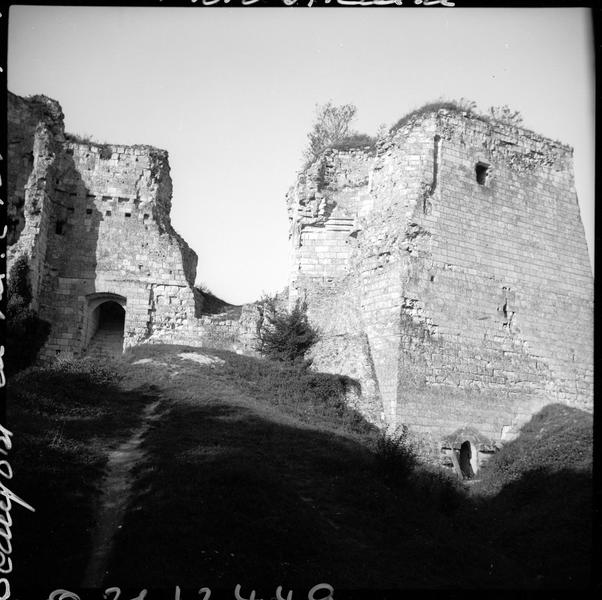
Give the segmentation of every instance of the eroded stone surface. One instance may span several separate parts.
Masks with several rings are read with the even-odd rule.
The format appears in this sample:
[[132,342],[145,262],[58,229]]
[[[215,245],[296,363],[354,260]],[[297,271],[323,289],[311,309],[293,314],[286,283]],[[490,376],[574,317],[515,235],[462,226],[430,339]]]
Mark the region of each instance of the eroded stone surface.
[[[407,423],[426,454],[453,451],[444,441],[474,430],[470,443],[480,452],[488,452],[514,436],[523,422],[548,402],[561,402],[590,411],[593,406],[593,280],[574,186],[571,148],[523,129],[444,109],[415,115],[374,149],[328,150],[302,173],[287,196],[290,224],[291,258],[289,302],[306,297],[311,320],[321,328],[322,340],[311,352],[315,369],[348,375],[360,384],[348,400],[370,420],[392,430]],[[171,184],[166,151],[146,146],[99,145],[66,139],[59,103],[42,96],[25,99],[8,94],[9,220],[9,262],[26,253],[32,270],[33,307],[52,324],[51,336],[43,351],[43,357],[85,354],[95,333],[106,321],[113,331],[120,311],[124,312],[124,346],[145,342],[186,344],[253,353],[259,310],[252,304],[218,315],[200,315],[200,297],[193,288],[197,258],[170,224]]]
[[325,333],[314,353],[315,368],[357,377],[362,385],[363,413],[373,419],[376,407],[389,428],[408,423],[430,453],[440,451],[442,437],[469,426],[494,442],[510,439],[530,415],[546,404],[557,401],[591,411],[593,405],[592,324],[593,280],[574,186],[571,149],[523,129],[447,110],[418,115],[379,143],[377,150],[327,151],[300,176],[288,196],[292,261],[289,285],[291,303],[299,296],[307,298],[311,318]]
[[153,147],[101,144],[79,141],[65,134],[62,111],[57,101],[41,96],[24,99],[8,93],[9,265],[24,253],[29,259],[34,307],[42,318],[52,323],[50,336],[40,356],[44,359],[105,353],[108,334],[126,347],[143,342],[160,342],[208,345],[241,351],[252,350],[254,332],[253,307],[247,307],[236,314],[199,317],[202,301],[194,289],[197,256],[171,226],[170,215],[172,189],[167,152]]

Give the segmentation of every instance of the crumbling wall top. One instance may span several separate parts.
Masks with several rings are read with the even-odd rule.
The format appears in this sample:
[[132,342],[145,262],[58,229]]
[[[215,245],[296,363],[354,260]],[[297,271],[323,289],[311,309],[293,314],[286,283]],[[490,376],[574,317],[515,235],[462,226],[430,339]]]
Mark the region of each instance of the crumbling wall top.
[[572,154],[574,149],[569,145],[542,135],[520,125],[494,118],[489,115],[483,114],[473,110],[467,110],[450,103],[432,103],[415,110],[402,117],[390,130],[388,136],[384,137],[379,147],[397,137],[405,135],[416,126],[422,126],[424,122],[434,119],[440,123],[465,121],[487,131],[490,135],[510,135],[516,137],[520,136],[524,140],[530,140],[534,143],[540,144],[561,149]]

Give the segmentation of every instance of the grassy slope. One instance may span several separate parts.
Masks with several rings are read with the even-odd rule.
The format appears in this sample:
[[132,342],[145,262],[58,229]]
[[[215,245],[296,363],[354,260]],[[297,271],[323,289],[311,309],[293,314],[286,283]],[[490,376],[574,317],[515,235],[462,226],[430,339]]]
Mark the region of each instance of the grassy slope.
[[[225,352],[208,353],[226,363],[202,366],[172,356],[180,350],[143,347],[136,349],[131,361],[156,357],[138,377],[155,383],[169,399],[170,412],[145,440],[149,459],[139,471],[138,496],[120,532],[107,583],[167,585],[176,581],[183,586],[233,587],[237,583],[265,583],[264,594],[278,584],[309,587],[324,580],[337,587],[419,587],[499,585],[525,577],[518,565],[481,544],[477,536],[464,540],[464,551],[458,552],[458,533],[446,503],[425,498],[419,486],[391,489],[376,472],[373,456],[362,443],[370,436],[370,426],[334,403],[324,410],[316,400],[317,384],[297,386],[294,373],[266,362]],[[173,353],[168,366],[161,366],[168,352]]]
[[570,587],[580,581],[587,581],[591,575],[593,518],[592,459],[593,431],[591,414],[559,404],[546,406],[523,427],[520,437],[504,447],[494,458],[484,477],[473,489],[480,515],[476,522],[486,528],[488,540],[506,553],[518,556],[534,575],[542,587]]
[[[143,442],[148,457],[136,468],[135,494],[114,549],[106,584],[139,587],[172,586],[255,587],[263,598],[281,584],[300,591],[324,580],[339,588],[576,586],[587,577],[588,500],[591,419],[576,411],[569,413],[581,426],[564,428],[563,438],[575,448],[575,434],[582,441],[580,462],[546,473],[544,490],[531,467],[546,464],[547,449],[530,462],[519,462],[535,448],[543,448],[526,437],[507,447],[472,500],[441,478],[421,470],[404,483],[391,486],[375,466],[374,456],[368,449],[375,430],[340,402],[341,379],[334,376],[301,375],[272,363],[226,352],[169,346],[147,346],[134,349],[119,369],[123,376],[118,388],[109,382],[111,392],[61,374],[53,387],[46,384],[49,373],[30,376],[13,385],[13,397],[20,399],[12,425],[22,449],[15,448],[15,490],[47,512],[34,517],[24,513],[15,537],[22,545],[15,551],[16,577],[37,571],[40,561],[51,561],[41,572],[66,588],[83,570],[92,519],[92,499],[102,471],[105,443],[119,443],[137,422],[142,406],[149,401],[149,389],[162,397],[163,418],[155,423]],[[60,455],[41,463],[26,453],[47,451],[58,429],[65,440]],[[522,464],[512,482],[499,491],[493,477],[508,465]],[[53,416],[37,416],[39,398],[22,399],[42,388]],[[559,432],[551,426],[547,430],[553,447]],[[552,490],[564,481],[561,498]],[[40,547],[24,550],[34,538]],[[57,403],[66,386],[71,392]],[[543,426],[552,421],[544,414]]]
[[13,520],[13,556],[14,570],[9,579],[14,585],[53,584],[62,587],[78,584],[90,549],[90,532],[94,517],[94,501],[103,475],[107,449],[126,438],[138,424],[142,407],[151,400],[146,394],[126,392],[118,387],[118,382],[112,371],[85,361],[50,369],[28,369],[9,381],[9,399],[8,424],[15,437],[9,458],[15,474],[10,489],[36,509],[34,514],[17,505],[10,513]]

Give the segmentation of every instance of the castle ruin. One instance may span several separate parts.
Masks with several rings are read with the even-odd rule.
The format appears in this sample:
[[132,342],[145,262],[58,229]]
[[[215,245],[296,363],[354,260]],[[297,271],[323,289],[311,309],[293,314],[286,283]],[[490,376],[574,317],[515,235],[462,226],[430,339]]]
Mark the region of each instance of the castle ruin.
[[414,112],[373,149],[328,150],[301,173],[287,196],[291,246],[290,299],[306,298],[311,319],[322,329],[323,337],[313,354],[316,369],[357,377],[362,384],[362,412],[393,427],[405,424],[421,439],[429,455],[470,442],[475,458],[516,435],[519,427],[543,406],[556,401],[590,411],[593,406],[593,279],[573,180],[572,149],[521,128],[458,110],[436,109]]
[[50,336],[41,352],[41,359],[110,354],[141,342],[191,343],[244,350],[252,347],[253,315],[249,307],[239,319],[216,319],[201,315],[202,299],[194,287],[197,256],[171,226],[170,215],[172,187],[167,152],[148,146],[127,146],[92,143],[65,134],[62,109],[57,102],[44,96],[22,98],[8,92],[8,265],[23,254],[29,258],[33,301],[32,306],[41,318],[51,323]]
[[[370,421],[393,428],[407,423],[427,454],[455,458],[454,450],[470,442],[475,467],[501,442],[512,438],[531,415],[548,403],[559,402],[587,410],[593,409],[593,281],[573,180],[572,149],[518,127],[451,109],[417,111],[372,148],[328,150],[301,172],[288,197],[291,248],[289,302],[306,298],[310,318],[323,334],[312,355],[315,369],[351,376],[361,384],[361,394],[349,400]],[[96,144],[65,135],[60,104],[41,95],[26,99],[8,93],[8,263],[25,254],[30,266],[34,310],[53,325],[41,359],[84,356],[109,345],[121,349],[147,341],[219,347],[253,353],[257,312],[253,306],[244,306],[233,316],[202,316],[202,298],[194,288],[197,257],[170,224],[171,184],[167,152],[152,147]]]

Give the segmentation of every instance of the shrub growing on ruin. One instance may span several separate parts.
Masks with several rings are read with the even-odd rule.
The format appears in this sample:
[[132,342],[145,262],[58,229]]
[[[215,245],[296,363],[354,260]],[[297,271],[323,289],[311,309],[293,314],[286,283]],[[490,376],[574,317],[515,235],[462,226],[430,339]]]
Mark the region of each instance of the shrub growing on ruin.
[[26,255],[20,255],[11,266],[8,281],[8,310],[18,305],[23,304],[27,305],[31,302],[32,296],[30,281],[30,272],[29,263]]
[[312,129],[308,135],[309,145],[305,152],[305,165],[307,166],[316,160],[325,149],[332,148],[345,151],[355,149],[375,148],[378,138],[351,129],[351,124],[357,110],[354,104],[348,104],[337,106],[329,102],[322,105],[316,105],[316,117]]
[[316,118],[312,129],[308,135],[309,141],[309,146],[306,151],[305,157],[308,164],[314,161],[326,148],[339,142],[349,134],[350,126],[357,109],[353,104],[347,104],[339,106],[333,105],[331,101],[323,105],[316,105]]
[[390,132],[393,133],[408,123],[413,119],[425,114],[442,109],[464,113],[470,116],[478,118],[485,121],[496,121],[514,126],[521,126],[523,121],[520,111],[511,110],[507,105],[493,106],[489,108],[487,113],[483,113],[478,110],[475,102],[462,97],[458,100],[449,100],[441,98],[433,102],[427,103],[420,107],[409,112],[400,119],[390,128]]
[[11,375],[33,364],[38,353],[48,336],[50,329],[50,323],[40,319],[35,311],[30,308],[32,296],[30,280],[30,270],[27,256],[21,255],[12,265],[9,274],[7,296],[6,352],[3,358],[7,375]]
[[81,134],[77,134],[65,132],[65,137],[67,141],[69,141],[84,144],[95,144],[96,142],[93,136],[87,133]]
[[290,311],[277,308],[276,298],[265,298],[260,305],[260,318],[257,329],[258,347],[259,351],[267,357],[274,360],[298,363],[302,363],[308,350],[318,341],[318,332],[309,322],[306,303],[298,300]]
[[377,439],[375,450],[376,468],[389,484],[396,485],[405,482],[414,470],[417,464],[417,456],[409,438],[409,430],[407,425],[402,425],[392,433],[382,432]]
[[491,106],[489,109],[489,114],[492,119],[498,121],[511,125],[518,126],[522,126],[523,118],[519,110],[515,111],[506,105],[502,105],[500,106]]
[[371,149],[375,147],[377,138],[361,133],[354,132],[329,146],[338,150],[349,150],[361,148],[367,148]]
[[436,507],[439,511],[448,516],[453,515],[465,503],[467,494],[465,488],[456,475],[449,472],[440,467],[429,465],[421,465],[420,469],[415,469],[409,482],[412,486],[415,492],[422,498],[428,498],[429,505]]

